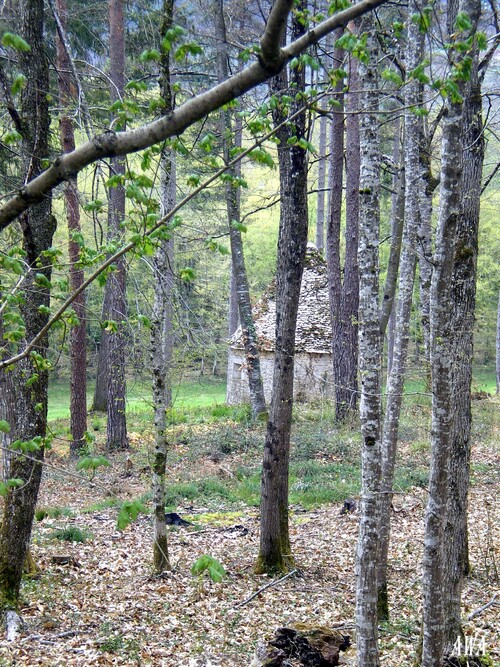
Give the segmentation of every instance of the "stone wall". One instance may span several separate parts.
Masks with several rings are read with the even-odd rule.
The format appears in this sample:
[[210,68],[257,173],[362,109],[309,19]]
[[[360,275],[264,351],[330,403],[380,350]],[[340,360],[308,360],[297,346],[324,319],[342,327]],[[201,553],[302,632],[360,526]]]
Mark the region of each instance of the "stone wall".
[[[294,389],[294,400],[305,401],[323,398],[332,398],[334,394],[333,387],[333,379],[332,358],[330,354],[318,353],[300,353],[295,355]],[[228,358],[227,389],[226,401],[230,405],[245,403],[249,402],[248,380],[243,350],[235,348],[230,348]],[[266,403],[269,405],[271,399],[274,364],[274,354],[267,352],[261,352],[260,360]]]

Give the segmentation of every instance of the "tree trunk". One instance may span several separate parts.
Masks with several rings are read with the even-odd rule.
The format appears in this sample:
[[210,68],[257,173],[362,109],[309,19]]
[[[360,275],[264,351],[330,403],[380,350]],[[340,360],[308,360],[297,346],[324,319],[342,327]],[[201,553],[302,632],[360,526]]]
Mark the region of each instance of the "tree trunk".
[[[23,567],[28,550],[35,508],[41,477],[44,451],[43,440],[46,434],[48,374],[44,363],[49,339],[45,335],[37,347],[37,357],[29,356],[16,365],[13,385],[16,422],[11,425],[11,437],[25,442],[37,437],[38,448],[26,458],[19,454],[13,454],[10,463],[10,477],[25,480],[21,488],[9,489],[5,499],[0,538],[0,610],[17,608]],[[23,162],[27,182],[42,172],[42,162],[49,155],[48,142],[50,122],[47,97],[49,87],[48,64],[43,47],[43,0],[21,0],[19,4],[20,34],[31,47],[30,52],[18,54],[20,68],[27,81],[21,96],[21,112],[24,132],[22,144]],[[42,253],[51,247],[56,224],[51,212],[51,200],[50,196],[23,214],[20,221],[23,234],[23,247],[26,253],[25,259],[32,268],[22,286],[23,302],[19,308],[26,328],[25,341],[30,341],[46,323],[49,304],[49,288],[41,285],[35,274],[42,273],[49,282],[51,275],[51,265],[42,259],[40,267],[37,263]]]
[[379,225],[380,157],[378,116],[378,48],[373,17],[369,16],[362,21],[361,32],[368,34],[367,48],[369,55],[369,62],[360,64],[361,109],[360,124],[360,154],[361,158],[360,183],[359,269],[360,275],[359,332],[359,369],[361,380],[361,394],[360,411],[362,442],[362,481],[359,534],[356,563],[356,619],[358,664],[362,667],[375,667],[379,666],[376,568],[379,545],[381,452],[380,437],[381,402],[381,339],[379,319]]
[[[359,93],[358,60],[351,56],[349,67],[349,85],[346,100],[347,117],[346,122],[346,158],[345,162],[346,182],[346,216],[344,272],[338,312],[333,334],[333,364],[335,392],[336,420],[341,421],[356,409],[358,394],[358,331],[359,285],[358,246],[359,234],[359,189],[360,167],[359,119],[357,113],[359,106]],[[356,31],[353,23],[351,29]]]
[[[391,233],[391,246],[394,242],[393,239],[398,238],[401,246],[404,218],[405,186],[404,159],[402,155],[402,143],[403,139],[402,124],[399,118],[394,122],[395,132],[393,151],[393,162],[395,166],[395,172],[392,181],[393,192],[391,198],[391,219],[390,223]],[[385,306],[384,299],[382,303],[381,326],[382,335],[385,333],[387,340],[387,375],[389,376],[393,360],[394,350],[395,327],[396,313],[396,294]],[[389,307],[390,304],[390,311],[386,328],[384,325],[384,307]]]
[[500,290],[499,293],[499,297],[497,319],[496,344],[496,394],[500,396]]
[[[109,308],[107,320],[111,320],[116,328],[108,340],[107,399],[107,446],[109,450],[125,449],[129,447],[126,423],[126,395],[125,356],[126,340],[124,327],[127,315],[126,292],[126,263],[123,255],[116,263],[116,270],[109,275],[105,288],[109,293]],[[112,103],[122,98],[124,91],[125,61],[125,50],[123,0],[109,0],[109,18],[110,40],[109,44],[110,60],[110,98]],[[123,238],[123,224],[125,216],[125,189],[123,184],[109,189],[108,228],[108,241],[120,243]],[[110,175],[125,175],[125,163],[122,157],[113,157],[110,162]]]
[[[166,412],[172,401],[171,367],[173,347],[172,314],[173,266],[173,238],[163,238],[154,258],[155,291],[151,327],[152,378],[155,432],[155,447],[153,465],[152,491],[153,495],[153,531],[154,535],[153,554],[153,563],[156,574],[170,569],[167,534],[165,519],[165,482],[167,447],[166,426]],[[161,214],[165,215],[175,205],[176,191],[175,166],[174,153],[164,148],[160,157],[161,181]],[[160,63],[161,73],[159,80],[161,98],[164,103],[164,113],[170,113],[174,107],[171,87],[170,52],[165,52]],[[172,26],[173,22],[174,0],[163,0],[161,35],[163,39]]]
[[[85,298],[83,291],[73,302],[73,308],[79,322],[71,328],[70,340],[71,373],[70,396],[70,424],[72,439],[69,450],[72,455],[77,455],[85,442],[84,436],[87,429],[86,382],[87,363],[86,352]],[[68,227],[68,234],[70,289],[75,292],[82,284],[84,279],[83,269],[78,267],[80,256],[80,248],[72,236],[81,232],[77,179],[76,177],[67,181],[64,194]],[[72,99],[72,89],[70,57],[58,34],[56,38],[57,54],[58,84],[61,108],[67,111]],[[63,113],[60,122],[61,147],[65,153],[73,151],[75,147],[73,122],[70,116]],[[57,0],[57,9],[62,29],[65,33],[67,21],[67,0]]]
[[469,487],[471,447],[471,393],[474,321],[477,272],[478,236],[480,209],[481,183],[485,150],[484,129],[482,115],[481,81],[478,76],[478,51],[474,52],[471,76],[464,99],[462,144],[464,148],[464,156],[461,195],[461,212],[457,223],[451,299],[453,304],[451,312],[453,339],[453,360],[454,417],[451,430],[451,453],[448,506],[446,514],[447,521],[445,529],[445,578],[450,588],[450,598],[445,613],[447,625],[445,653],[450,653],[457,638],[462,634],[461,615],[461,595],[463,578],[469,571],[467,528],[468,491]]
[[[307,194],[307,155],[305,150],[298,145],[286,144],[292,135],[299,140],[305,137],[305,114],[301,114],[294,122],[294,127],[284,126],[278,131],[278,153],[280,176],[280,222],[278,246],[276,301],[276,341],[272,398],[264,448],[261,494],[260,519],[260,550],[256,566],[256,572],[284,571],[293,565],[289,535],[288,516],[288,482],[290,437],[293,397],[293,381],[296,325],[300,290],[307,241],[308,221]],[[286,72],[273,79],[271,88],[278,98],[288,87]],[[304,89],[304,69],[297,68],[291,72],[291,84],[295,84],[294,94]],[[296,15],[292,21],[292,34],[295,38],[305,30]],[[274,121],[276,125],[283,121],[284,110],[280,107],[274,113]],[[302,1],[297,4],[298,14],[305,6]],[[292,108],[287,113],[293,113],[296,109]]]
[[[337,83],[334,92],[334,98],[337,103],[333,112],[330,128],[329,190],[329,205],[326,235],[326,254],[328,277],[330,312],[332,324],[332,343],[334,378],[336,401],[336,420],[341,420],[346,412],[345,403],[338,400],[339,395],[345,395],[343,365],[344,347],[349,344],[343,337],[343,324],[340,311],[342,288],[341,255],[340,246],[343,191],[344,147],[344,96],[343,92],[344,84],[342,80]],[[340,68],[344,54],[343,50],[335,47],[333,55],[333,68]],[[334,35],[334,39],[338,39],[342,34],[338,30]]]
[[[319,144],[318,167],[318,183],[317,204],[316,227],[316,247],[322,255],[325,245],[325,210],[328,211],[330,204],[325,205],[327,198],[328,166],[329,162],[327,155],[327,140],[329,128],[329,116],[325,113],[320,115],[319,122]],[[332,47],[332,40],[330,34],[325,41],[325,51],[328,55],[326,56],[324,66],[326,70],[323,82],[327,86],[329,82],[328,71],[331,65],[330,51]],[[328,107],[329,96],[320,100],[320,108],[326,111]],[[330,187],[328,187],[328,192],[330,192]]]
[[[240,220],[239,189],[235,184],[228,181],[225,190],[233,274],[235,278],[238,304],[247,369],[252,416],[254,420],[267,418],[267,412],[260,366],[260,357],[257,338],[253,319],[252,308],[243,249],[242,235],[238,225]],[[225,24],[223,10],[223,0],[216,0],[215,7],[216,38],[218,42],[218,78],[221,83],[228,79],[228,55]],[[231,143],[229,138],[232,133],[231,111],[227,108],[220,111],[223,156],[226,164],[230,161]],[[229,176],[234,178],[238,175],[236,169],[232,168],[228,172]]]
[[[422,84],[415,79],[407,81],[405,89],[404,150],[405,161],[404,176],[404,227],[399,277],[399,286],[396,310],[394,354],[387,384],[387,399],[382,438],[382,470],[379,565],[377,574],[379,619],[388,620],[389,616],[387,581],[387,573],[392,495],[400,416],[403,399],[405,375],[408,355],[412,303],[416,264],[417,231],[419,227],[421,194],[425,189],[425,168],[421,160],[423,144],[423,119],[413,111],[422,107],[424,101]],[[422,62],[424,50],[424,34],[410,17],[408,23],[406,64],[410,72]],[[416,2],[411,0],[408,9],[408,17],[419,11]]]
[[[429,484],[429,495],[426,516],[423,569],[423,638],[422,667],[441,667],[447,638],[448,622],[446,617],[449,611],[453,594],[453,582],[446,581],[445,558],[446,520],[449,503],[450,467],[454,437],[454,417],[457,397],[454,390],[454,367],[456,348],[453,317],[449,317],[455,307],[453,295],[454,262],[458,221],[461,212],[463,133],[463,102],[456,97],[453,101],[447,100],[442,132],[442,145],[440,191],[440,207],[431,290],[431,352],[432,398],[431,464]],[[459,9],[469,17],[473,27],[471,32],[455,30],[454,17],[449,15],[450,31],[454,31],[454,39],[466,40],[469,34],[473,34],[480,12],[479,0],[461,0]],[[449,49],[450,66],[458,67],[465,56],[461,51]],[[459,80],[456,85],[461,96],[465,94],[465,83]]]

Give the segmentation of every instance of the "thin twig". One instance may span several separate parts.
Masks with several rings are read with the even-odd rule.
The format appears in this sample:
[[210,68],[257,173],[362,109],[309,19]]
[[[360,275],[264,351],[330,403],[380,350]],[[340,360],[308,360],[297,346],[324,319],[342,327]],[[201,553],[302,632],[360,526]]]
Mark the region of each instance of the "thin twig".
[[252,594],[251,596],[234,606],[234,610],[242,607],[248,603],[256,597],[265,590],[269,588],[273,587],[281,583],[288,578],[299,571],[296,569],[294,569],[279,579],[271,582],[262,587]]
[[75,630],[70,630],[51,635],[33,634],[29,635],[21,639],[20,642],[24,642],[32,640],[43,640],[44,643],[54,643],[50,640],[66,637],[73,636],[80,633]]
[[496,604],[496,599],[498,594],[495,594],[491,600],[489,602],[475,610],[468,615],[467,620],[471,620],[479,615],[484,611],[495,604]]

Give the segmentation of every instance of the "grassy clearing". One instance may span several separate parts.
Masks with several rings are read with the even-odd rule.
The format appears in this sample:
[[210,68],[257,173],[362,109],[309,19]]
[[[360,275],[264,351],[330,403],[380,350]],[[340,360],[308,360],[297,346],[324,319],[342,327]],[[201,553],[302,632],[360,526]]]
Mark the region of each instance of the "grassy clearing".
[[[174,406],[168,411],[168,468],[171,472],[167,485],[166,505],[168,511],[183,510],[192,505],[205,507],[210,511],[235,512],[245,507],[258,507],[260,495],[261,464],[265,430],[265,424],[251,424],[249,406],[227,406],[219,402],[225,396],[224,384],[192,382],[179,386]],[[291,506],[311,509],[323,505],[342,502],[349,497],[358,497],[360,490],[359,424],[356,417],[344,425],[336,424],[331,403],[312,403],[294,406],[289,486]],[[400,454],[395,473],[395,490],[403,492],[413,487],[425,488],[428,483],[428,466],[430,451],[430,397],[420,379],[411,378],[400,422]],[[138,467],[148,470],[152,432],[150,409],[136,384],[137,394],[131,396],[128,415],[129,431],[137,435],[136,455]],[[498,421],[495,401],[473,401],[474,418],[473,433],[474,442],[494,444],[497,434]],[[106,415],[92,414],[88,425],[96,437],[96,452],[105,445]],[[67,388],[57,383],[51,387],[51,404],[60,410],[64,407],[57,403],[63,396],[67,399]],[[483,463],[476,465],[472,462],[473,483],[491,475],[490,465]],[[51,424],[53,432],[63,438],[68,428],[67,421],[59,419]],[[491,379],[482,369],[478,375],[476,386],[487,386]],[[115,504],[117,500],[107,499],[91,509]],[[143,501],[151,500],[146,492]],[[59,414],[53,407],[51,414]]]
[[[221,381],[200,380],[196,381],[185,382],[174,387],[173,396],[174,409],[181,412],[209,406],[213,408],[224,408],[226,385]],[[69,381],[58,380],[51,382],[49,389],[49,410],[48,417],[49,421],[61,419],[68,419],[70,415]],[[151,401],[151,390],[149,386],[136,382],[129,382],[127,394],[127,414],[134,414],[148,413],[152,410]],[[87,406],[92,405],[94,387],[93,383],[89,383],[87,393]]]

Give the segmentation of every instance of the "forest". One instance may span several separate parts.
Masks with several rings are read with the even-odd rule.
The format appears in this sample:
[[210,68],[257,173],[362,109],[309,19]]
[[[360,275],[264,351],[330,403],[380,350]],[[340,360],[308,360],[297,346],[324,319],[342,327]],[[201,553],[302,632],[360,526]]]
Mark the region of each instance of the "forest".
[[496,0],[206,0],[3,0],[0,7],[0,665],[150,665],[206,667],[392,666],[447,667],[500,665],[500,509],[499,498],[500,312],[500,14]]

